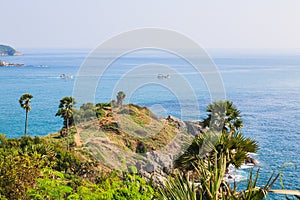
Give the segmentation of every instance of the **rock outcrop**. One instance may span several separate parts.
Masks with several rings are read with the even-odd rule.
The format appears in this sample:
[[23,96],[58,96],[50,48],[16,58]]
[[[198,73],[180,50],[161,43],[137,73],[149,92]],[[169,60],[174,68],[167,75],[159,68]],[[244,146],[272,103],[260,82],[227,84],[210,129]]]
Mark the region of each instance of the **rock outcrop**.
[[163,183],[164,179],[174,170],[173,165],[174,160],[179,156],[184,153],[184,152],[195,136],[204,132],[204,130],[198,122],[185,122],[172,116],[168,116],[167,120],[171,120],[178,126],[179,131],[175,138],[167,145],[164,148],[157,151],[149,152],[143,154],[144,160],[139,160],[136,164],[137,171],[145,178],[151,179],[155,182],[159,183]]

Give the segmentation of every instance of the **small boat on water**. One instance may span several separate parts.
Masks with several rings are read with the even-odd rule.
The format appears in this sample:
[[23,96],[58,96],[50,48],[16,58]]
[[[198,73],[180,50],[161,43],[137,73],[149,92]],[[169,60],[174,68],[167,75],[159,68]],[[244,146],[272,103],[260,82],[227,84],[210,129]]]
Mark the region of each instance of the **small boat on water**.
[[158,74],[157,78],[160,79],[167,79],[171,78],[169,74],[165,75],[161,74]]
[[73,79],[73,75],[60,74],[62,75],[58,76],[63,79]]

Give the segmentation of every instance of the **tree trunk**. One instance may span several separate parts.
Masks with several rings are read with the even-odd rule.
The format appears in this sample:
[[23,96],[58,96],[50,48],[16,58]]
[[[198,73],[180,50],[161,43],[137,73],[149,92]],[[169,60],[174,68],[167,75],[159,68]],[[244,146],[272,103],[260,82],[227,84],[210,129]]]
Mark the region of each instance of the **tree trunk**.
[[69,151],[69,118],[67,118],[66,121],[67,135],[67,148]]
[[27,133],[28,121],[28,112],[26,109],[26,115],[25,124],[24,135],[25,137]]

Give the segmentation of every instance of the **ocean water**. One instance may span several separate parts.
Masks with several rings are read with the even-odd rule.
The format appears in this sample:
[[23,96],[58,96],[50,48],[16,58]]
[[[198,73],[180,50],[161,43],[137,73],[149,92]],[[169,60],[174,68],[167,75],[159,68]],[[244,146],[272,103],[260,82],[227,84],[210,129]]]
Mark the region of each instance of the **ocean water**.
[[[230,52],[223,50],[216,52],[210,52],[222,78],[226,93],[227,99],[232,101],[241,110],[244,122],[243,133],[257,140],[260,146],[259,154],[254,156],[260,161],[260,175],[259,184],[263,185],[273,171],[278,173],[281,166],[287,162],[295,163],[286,167],[283,171],[284,186],[288,189],[300,189],[300,104],[300,56],[299,51],[280,52],[272,51],[258,52],[254,51],[241,53],[240,51]],[[58,131],[62,125],[62,120],[55,116],[60,99],[73,94],[77,73],[88,54],[90,50],[84,49],[75,50],[65,49],[23,49],[24,56],[14,57],[0,57],[3,60],[15,63],[24,63],[26,67],[0,67],[0,132],[9,137],[19,137],[23,136],[25,113],[20,107],[18,100],[23,93],[31,93],[34,97],[31,104],[32,109],[29,113],[29,121],[28,134],[41,136],[49,133]],[[101,102],[115,99],[116,87],[128,92],[127,85],[119,81],[123,78],[129,83],[139,83],[137,88],[129,93],[126,98],[127,102],[148,106],[161,116],[173,115],[188,120],[197,120],[205,117],[205,107],[211,102],[210,95],[204,81],[191,67],[187,62],[175,56],[162,52],[144,52],[127,55],[114,61],[100,79],[95,91],[95,102]],[[158,65],[169,66],[178,71],[165,71],[171,74],[171,79],[161,79],[161,84],[157,84]],[[197,99],[198,107],[194,108],[194,102],[190,98],[190,90],[186,89],[187,85],[182,84],[182,80],[189,82]],[[134,73],[128,73],[137,67],[146,63],[145,71],[139,70]],[[74,75],[73,79],[59,79],[60,74]],[[248,172],[246,169],[236,172],[244,179]],[[271,195],[269,199],[280,199],[283,197]],[[177,90],[183,92],[178,100]],[[278,182],[274,188],[280,189],[281,187]],[[171,89],[166,87],[167,83],[171,83]],[[184,106],[185,113],[181,113]],[[148,84],[142,84],[144,80]]]

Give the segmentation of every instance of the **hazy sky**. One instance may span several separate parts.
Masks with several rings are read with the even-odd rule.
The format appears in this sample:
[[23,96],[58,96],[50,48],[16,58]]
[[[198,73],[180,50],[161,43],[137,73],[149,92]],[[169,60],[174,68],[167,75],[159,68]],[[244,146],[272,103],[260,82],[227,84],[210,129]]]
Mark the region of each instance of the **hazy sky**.
[[186,35],[207,48],[300,48],[300,0],[294,0],[197,0],[193,1],[165,0],[126,0],[110,0],[106,1],[102,0],[20,0],[0,0],[1,17],[0,38],[0,43],[12,45],[16,48],[33,47],[38,48],[42,47],[59,48],[94,48],[102,42],[116,34],[133,29],[147,27],[156,27],[174,30]]

